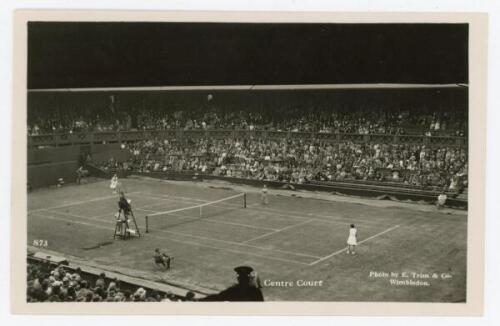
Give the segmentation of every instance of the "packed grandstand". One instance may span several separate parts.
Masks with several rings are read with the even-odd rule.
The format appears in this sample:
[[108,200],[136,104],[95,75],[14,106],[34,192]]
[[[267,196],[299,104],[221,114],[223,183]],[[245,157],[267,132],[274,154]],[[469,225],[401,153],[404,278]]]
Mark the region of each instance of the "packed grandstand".
[[[275,102],[269,98],[275,93],[251,100],[246,100],[247,94],[217,96],[194,94],[190,102],[181,96],[166,94],[154,97],[149,94],[139,94],[133,99],[104,94],[79,95],[78,101],[65,93],[52,95],[57,101],[44,94],[31,94],[33,110],[29,117],[29,136],[144,131],[149,130],[195,132],[183,137],[166,137],[156,136],[120,141],[121,147],[129,152],[128,160],[92,161],[106,171],[124,170],[140,172],[183,171],[256,180],[292,183],[324,182],[344,180],[373,181],[461,193],[467,186],[467,111],[460,100],[464,96],[462,90],[453,90],[446,94],[419,90],[408,93],[381,92],[377,95],[355,96],[346,91],[328,92],[322,95],[307,94],[300,100],[277,94]],[[209,137],[204,132],[227,132],[221,137]],[[430,141],[407,141],[404,137],[423,137]],[[432,97],[431,104],[424,104],[422,98]],[[276,133],[272,138],[265,133]],[[237,136],[229,131],[238,131]]]
[[[331,143],[321,142],[304,139],[296,140],[286,139],[272,140],[257,138],[258,139],[190,140],[186,143],[174,141],[155,139],[124,144],[123,147],[129,149],[131,155],[129,160],[125,165],[126,169],[143,172],[162,171],[192,171],[223,176],[269,181],[277,181],[302,184],[312,181],[358,180],[371,180],[397,182],[412,186],[422,186],[445,187],[450,190],[458,191],[465,181],[467,173],[467,152],[465,148],[447,147],[428,148],[424,145],[373,143],[359,144],[351,142]],[[106,168],[118,168],[119,163],[112,159],[102,165]]]

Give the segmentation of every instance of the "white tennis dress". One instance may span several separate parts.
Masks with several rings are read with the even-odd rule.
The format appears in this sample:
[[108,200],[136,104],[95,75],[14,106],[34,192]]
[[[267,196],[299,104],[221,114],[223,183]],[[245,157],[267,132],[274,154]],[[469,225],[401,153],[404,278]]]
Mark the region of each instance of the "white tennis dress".
[[355,228],[350,228],[349,232],[349,236],[347,240],[347,244],[350,245],[357,245],[357,237],[356,239],[357,229]]
[[118,184],[118,178],[114,177],[111,180],[110,188],[113,190],[115,190],[117,188]]

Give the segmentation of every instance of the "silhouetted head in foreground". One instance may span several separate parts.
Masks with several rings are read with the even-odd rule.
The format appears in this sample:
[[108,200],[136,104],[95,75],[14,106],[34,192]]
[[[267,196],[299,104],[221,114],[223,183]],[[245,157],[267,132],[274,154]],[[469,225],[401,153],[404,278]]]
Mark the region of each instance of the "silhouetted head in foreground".
[[260,288],[253,286],[252,277],[253,268],[246,266],[239,266],[233,269],[237,274],[237,281],[238,283],[218,293],[219,294],[210,295],[200,300],[201,301],[264,301],[263,295]]
[[239,266],[234,269],[234,270],[237,274],[237,278],[238,284],[245,286],[248,286],[251,278],[251,273],[253,272],[253,268],[248,266]]

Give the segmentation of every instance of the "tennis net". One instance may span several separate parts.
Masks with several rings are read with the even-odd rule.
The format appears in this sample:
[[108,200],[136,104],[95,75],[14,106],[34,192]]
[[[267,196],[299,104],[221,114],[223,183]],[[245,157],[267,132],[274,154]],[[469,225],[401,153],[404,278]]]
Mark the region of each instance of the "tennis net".
[[246,193],[242,193],[224,198],[218,200],[197,205],[160,212],[150,214],[145,216],[146,234],[155,229],[162,229],[194,222],[200,219],[216,216],[221,216],[229,213],[235,210],[246,208]]

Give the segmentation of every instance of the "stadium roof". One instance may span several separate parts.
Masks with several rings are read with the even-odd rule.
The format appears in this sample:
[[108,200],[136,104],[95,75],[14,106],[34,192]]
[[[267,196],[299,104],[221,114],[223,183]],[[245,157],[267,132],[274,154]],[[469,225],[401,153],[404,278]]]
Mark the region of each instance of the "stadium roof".
[[208,23],[78,22],[28,22],[28,89],[38,89],[164,86],[170,87],[203,85],[213,87],[219,85],[318,85],[430,84],[468,83],[468,24],[412,24],[276,23]]
[[163,86],[141,87],[114,87],[92,88],[65,88],[43,89],[30,89],[29,92],[109,92],[132,91],[255,91],[278,90],[343,90],[366,89],[429,89],[433,88],[437,89],[450,88],[467,88],[468,84],[319,84],[317,85],[235,85],[197,86]]

